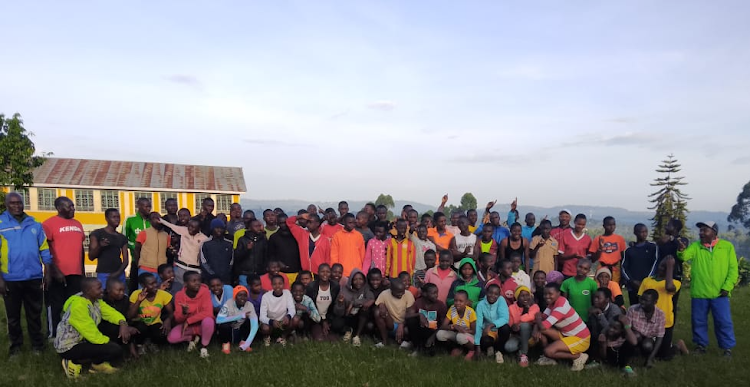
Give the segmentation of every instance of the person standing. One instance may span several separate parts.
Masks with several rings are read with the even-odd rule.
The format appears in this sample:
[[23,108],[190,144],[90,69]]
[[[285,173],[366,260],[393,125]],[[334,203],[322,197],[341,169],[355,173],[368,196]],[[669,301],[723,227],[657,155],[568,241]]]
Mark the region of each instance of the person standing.
[[224,284],[228,285],[232,283],[232,269],[234,253],[232,246],[233,244],[231,240],[224,238],[226,230],[225,223],[220,219],[214,219],[211,225],[213,232],[212,237],[203,243],[200,249],[200,265],[204,280],[207,280],[213,276],[219,277]]
[[[201,272],[200,261],[200,254],[202,244],[209,238],[200,231],[200,222],[196,219],[190,219],[187,224],[187,227],[173,224],[162,218],[160,221],[161,225],[165,226],[180,238],[179,248],[177,258],[174,262],[174,281],[178,288],[174,291],[179,291],[184,285],[183,277],[185,272],[190,271]],[[172,237],[170,234],[170,242]]]
[[239,203],[233,203],[230,207],[230,218],[226,226],[228,237],[228,239],[234,241],[234,233],[245,228],[245,223],[243,217],[242,208]]
[[364,261],[365,251],[364,239],[360,233],[355,230],[355,222],[354,215],[348,214],[344,217],[344,229],[335,234],[331,242],[331,265],[338,263],[344,267],[343,275],[348,277],[351,273],[353,269],[362,267]]
[[683,262],[691,262],[691,283],[690,290],[692,301],[691,305],[693,334],[693,340],[696,345],[695,353],[704,354],[708,345],[708,317],[709,311],[713,315],[715,332],[719,346],[724,352],[724,356],[731,357],[732,351],[736,344],[732,319],[731,315],[729,298],[738,278],[738,264],[734,246],[730,242],[718,238],[718,225],[712,221],[696,223],[699,230],[699,241],[695,241],[686,247],[680,238],[678,241],[678,258]]
[[330,250],[331,246],[330,239],[321,232],[321,218],[315,213],[301,214],[298,218],[307,220],[307,228],[306,230],[296,223],[298,217],[293,216],[287,219],[286,223],[292,234],[297,242],[302,269],[318,274],[318,268],[322,263],[330,264]]
[[274,259],[279,261],[282,265],[281,271],[289,278],[290,282],[294,282],[299,271],[302,270],[301,265],[299,247],[297,242],[286,222],[288,218],[284,213],[276,217],[278,224],[278,231],[273,234],[269,239],[268,246],[268,255]]
[[53,279],[48,290],[48,317],[50,337],[55,337],[57,325],[60,321],[64,303],[69,297],[81,291],[81,281],[85,275],[84,264],[84,252],[83,243],[86,237],[80,222],[74,219],[75,213],[75,207],[72,201],[66,197],[58,197],[54,202],[58,215],[48,219],[41,224],[48,241],[53,263],[51,268]]
[[8,337],[10,344],[9,354],[11,358],[20,354],[23,343],[23,335],[21,323],[21,309],[24,309],[29,337],[31,341],[33,351],[39,353],[43,352],[45,342],[42,333],[41,315],[43,302],[42,279],[46,285],[50,282],[52,259],[42,225],[24,212],[23,196],[15,192],[6,195],[5,202],[7,210],[0,215],[0,242],[3,246],[0,250],[0,295],[3,296],[7,315]]
[[202,201],[201,211],[192,219],[196,219],[200,222],[201,232],[207,236],[212,236],[211,221],[217,217],[213,213],[215,205],[214,204],[214,200],[209,197],[205,197]]
[[136,214],[126,219],[124,233],[128,241],[128,246],[131,259],[129,274],[129,289],[131,293],[138,288],[138,268],[135,259],[135,254],[136,240],[139,234],[144,230],[150,227],[149,217],[151,212],[151,200],[142,196],[136,200],[137,210]]
[[125,284],[125,271],[129,263],[129,259],[127,245],[127,238],[122,234],[117,232],[121,219],[119,210],[113,208],[105,209],[105,219],[108,225],[104,228],[98,229],[90,233],[89,260],[97,259],[97,267],[96,269],[97,277],[102,284],[105,291],[109,277],[115,277]]

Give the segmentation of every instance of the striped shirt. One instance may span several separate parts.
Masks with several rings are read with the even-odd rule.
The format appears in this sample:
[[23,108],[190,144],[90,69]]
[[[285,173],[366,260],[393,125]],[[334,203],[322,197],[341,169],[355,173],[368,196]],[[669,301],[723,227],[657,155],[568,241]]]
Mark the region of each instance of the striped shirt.
[[566,298],[560,296],[553,305],[548,306],[544,313],[543,328],[548,329],[554,326],[563,336],[568,337],[575,336],[581,338],[585,338],[590,337],[590,332],[583,321],[571,306]]
[[410,276],[413,275],[415,269],[416,255],[416,248],[413,242],[407,238],[405,238],[401,241],[399,241],[395,238],[390,238],[387,252],[385,276],[392,278],[397,278],[399,274],[404,271],[408,272]]

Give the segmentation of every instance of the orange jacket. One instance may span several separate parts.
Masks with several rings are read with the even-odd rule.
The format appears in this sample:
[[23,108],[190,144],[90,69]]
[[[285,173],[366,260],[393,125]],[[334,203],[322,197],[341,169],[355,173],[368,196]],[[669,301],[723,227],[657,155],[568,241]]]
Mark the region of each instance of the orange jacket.
[[344,270],[343,275],[348,277],[353,269],[357,268],[362,269],[365,253],[365,246],[362,234],[354,230],[350,231],[342,230],[336,233],[332,239],[331,246],[331,265],[339,263],[343,266]]

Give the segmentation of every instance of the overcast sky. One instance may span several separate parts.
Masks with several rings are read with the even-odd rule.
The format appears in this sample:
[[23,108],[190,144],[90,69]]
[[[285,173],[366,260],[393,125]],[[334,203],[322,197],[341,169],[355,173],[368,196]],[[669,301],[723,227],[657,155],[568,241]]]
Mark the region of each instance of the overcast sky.
[[463,192],[472,191],[482,203],[492,199],[548,206],[571,204],[609,205],[644,210],[657,163],[673,152],[683,165],[691,209],[728,211],[750,174],[750,2],[746,1],[381,1],[297,1],[138,2],[26,1],[5,2],[0,37],[0,113],[21,112],[28,129],[34,132],[38,149],[66,157],[242,166],[248,183],[248,197],[310,200],[373,199],[382,191],[398,199],[435,203],[447,192],[456,203]]

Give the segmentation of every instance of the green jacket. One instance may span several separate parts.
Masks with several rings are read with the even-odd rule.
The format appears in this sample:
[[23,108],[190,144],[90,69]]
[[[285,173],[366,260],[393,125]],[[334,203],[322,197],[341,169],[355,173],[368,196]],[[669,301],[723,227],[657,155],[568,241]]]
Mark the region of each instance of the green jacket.
[[730,293],[738,281],[738,263],[734,247],[730,242],[720,239],[712,249],[707,248],[699,241],[692,242],[684,251],[678,253],[678,259],[685,262],[691,262],[691,278],[690,289],[692,298],[705,299],[711,299],[719,297],[721,291],[725,290]]
[[142,217],[140,213],[136,213],[136,214],[132,216],[127,218],[125,223],[124,230],[124,234],[128,241],[128,245],[130,252],[131,259],[134,257],[135,243],[137,237],[140,232],[151,226],[149,220]]
[[57,328],[57,333],[54,344],[55,349],[58,353],[62,353],[66,352],[81,342],[86,341],[93,344],[105,344],[110,341],[109,337],[102,334],[98,327],[99,323],[103,320],[116,325],[122,321],[126,321],[124,316],[106,303],[100,300],[93,302],[82,296],[82,292],[70,297],[65,303],[63,309],[64,313],[62,319]]
[[[472,258],[464,258],[460,261],[459,268],[459,277],[452,284],[447,299],[447,306],[449,307],[453,305],[454,296],[457,291],[463,290],[467,292],[471,307],[475,308],[479,301],[484,298],[485,294],[484,289],[485,283],[477,278],[476,274],[477,272],[475,263]],[[474,275],[471,280],[467,281],[461,278],[460,271],[465,264],[470,264],[474,270]]]

